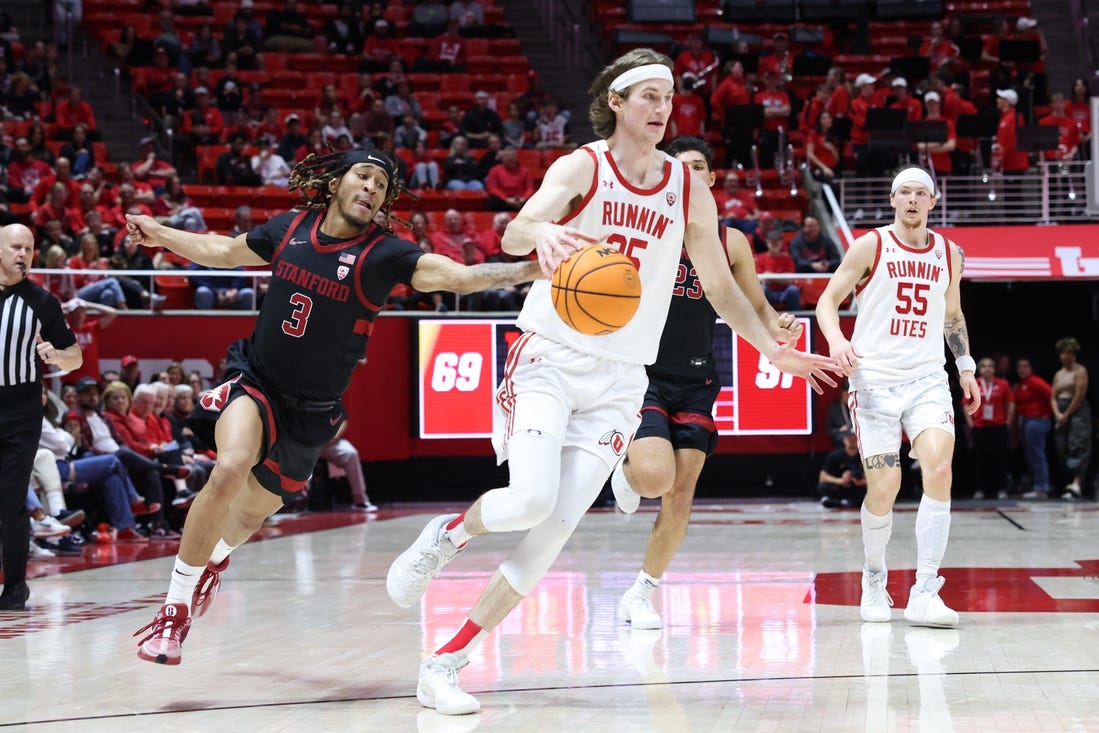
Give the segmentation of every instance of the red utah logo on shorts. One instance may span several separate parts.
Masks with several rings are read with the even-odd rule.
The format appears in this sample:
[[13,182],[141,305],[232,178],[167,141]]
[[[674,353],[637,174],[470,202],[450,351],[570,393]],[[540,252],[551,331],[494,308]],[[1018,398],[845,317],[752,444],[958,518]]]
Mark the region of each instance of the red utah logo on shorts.
[[623,434],[616,430],[612,430],[601,436],[598,442],[600,446],[609,446],[615,455],[621,455],[626,447],[626,440]]
[[204,409],[210,411],[219,412],[226,406],[230,390],[233,384],[240,380],[240,374],[233,379],[220,385],[217,387],[202,393],[199,399],[199,405]]

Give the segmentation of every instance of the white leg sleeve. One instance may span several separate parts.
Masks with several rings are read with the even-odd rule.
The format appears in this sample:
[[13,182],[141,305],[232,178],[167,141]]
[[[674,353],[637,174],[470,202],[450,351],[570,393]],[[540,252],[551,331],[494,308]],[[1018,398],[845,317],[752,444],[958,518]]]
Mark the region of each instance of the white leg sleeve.
[[488,491],[481,499],[482,523],[491,532],[518,531],[529,529],[543,521],[549,515],[558,499],[558,489],[562,471],[562,455],[561,440],[548,434],[533,430],[524,430],[511,436],[508,447],[509,455],[508,460],[510,479],[509,486]]
[[515,590],[522,595],[528,595],[551,566],[577,525],[599,494],[610,472],[605,462],[596,455],[576,447],[568,447],[561,454],[560,487],[556,504],[548,518],[533,528],[500,567],[501,572]]

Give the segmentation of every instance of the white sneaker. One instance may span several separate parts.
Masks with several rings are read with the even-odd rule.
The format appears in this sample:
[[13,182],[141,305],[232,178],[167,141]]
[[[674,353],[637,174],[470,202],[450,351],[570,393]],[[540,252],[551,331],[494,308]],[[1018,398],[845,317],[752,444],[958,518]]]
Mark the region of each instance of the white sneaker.
[[43,539],[60,537],[71,533],[72,528],[63,524],[53,517],[48,515],[44,515],[42,520],[37,520],[31,517],[31,528],[33,537]]
[[387,574],[387,591],[394,603],[403,608],[411,607],[422,597],[430,581],[437,576],[443,567],[460,552],[445,535],[445,525],[460,515],[451,514],[437,516],[427,524],[413,544],[392,563]]
[[476,698],[460,689],[458,685],[457,673],[465,664],[457,664],[453,654],[444,654],[428,657],[421,665],[417,686],[417,700],[424,706],[446,715],[463,715],[479,711],[480,705]]
[[29,543],[29,552],[28,559],[31,560],[45,559],[52,558],[56,556],[54,552],[38,545],[36,541],[32,538]]
[[914,585],[911,590],[908,604],[904,612],[905,619],[915,624],[939,627],[955,627],[959,622],[959,614],[945,605],[939,595],[939,591],[945,583],[945,579],[939,576]]
[[612,491],[619,509],[628,515],[637,511],[641,497],[630,486],[624,474],[624,467],[625,459],[617,464],[611,476],[611,483]]
[[864,565],[862,579],[862,593],[860,605],[860,612],[862,621],[880,623],[891,621],[891,609],[893,601],[887,590],[888,571],[884,569],[877,572],[872,572]]
[[628,591],[621,599],[619,607],[619,613],[623,620],[634,629],[644,629],[649,630],[662,628],[662,619],[655,609],[650,599],[640,594]]

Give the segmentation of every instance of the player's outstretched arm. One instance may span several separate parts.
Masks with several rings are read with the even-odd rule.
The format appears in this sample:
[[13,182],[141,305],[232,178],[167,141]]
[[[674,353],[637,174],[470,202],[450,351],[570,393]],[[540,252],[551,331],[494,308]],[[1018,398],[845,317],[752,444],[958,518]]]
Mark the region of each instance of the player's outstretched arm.
[[450,291],[462,294],[468,294],[490,289],[501,288],[538,279],[541,275],[539,263],[532,261],[526,261],[514,263],[487,263],[469,266],[458,263],[446,256],[428,253],[419,258],[411,280],[412,287],[421,292]]
[[817,324],[829,345],[829,354],[846,376],[850,375],[857,366],[860,356],[840,329],[839,307],[859,282],[870,274],[877,248],[877,237],[871,232],[858,237],[849,249],[818,300],[816,308]]
[[542,272],[549,279],[559,264],[585,245],[598,242],[598,238],[574,228],[553,223],[571,212],[591,187],[595,172],[595,161],[586,150],[580,149],[555,161],[546,172],[541,186],[526,202],[515,219],[510,222],[502,237],[502,250],[508,254],[522,256],[536,249]]
[[233,238],[215,234],[198,234],[172,228],[161,224],[151,216],[126,214],[127,232],[137,244],[148,247],[163,247],[196,263],[207,267],[226,268],[248,265],[263,265],[268,263],[248,247],[245,233]]
[[715,309],[737,333],[749,342],[780,370],[806,379],[817,393],[823,392],[818,381],[835,386],[835,382],[825,371],[833,366],[831,359],[813,354],[798,352],[792,344],[779,344],[771,335],[766,324],[761,321],[751,302],[734,280],[730,272],[727,254],[718,234],[716,205],[712,196],[702,182],[690,176],[690,208],[685,239],[689,257],[694,265],[706,296]]
[[755,267],[752,249],[745,235],[739,230],[730,227],[726,228],[725,247],[736,284],[749,299],[758,317],[766,326],[771,336],[780,343],[792,342],[796,343],[800,338],[803,327],[793,314],[788,312],[778,313],[766,299]]

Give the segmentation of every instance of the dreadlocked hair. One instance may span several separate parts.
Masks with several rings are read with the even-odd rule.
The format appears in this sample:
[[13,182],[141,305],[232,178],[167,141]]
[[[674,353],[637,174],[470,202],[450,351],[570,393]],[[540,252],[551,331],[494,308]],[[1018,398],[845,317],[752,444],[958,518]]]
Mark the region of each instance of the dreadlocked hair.
[[[321,155],[312,152],[291,169],[288,179],[288,191],[298,191],[302,200],[299,206],[309,209],[325,208],[329,205],[332,195],[330,184],[344,175],[354,163],[349,161],[344,152],[330,151]],[[397,167],[390,154],[382,150],[370,149],[372,154],[384,157],[392,162],[392,175],[380,210],[385,218],[385,223],[382,227],[387,234],[393,235],[392,220],[410,229],[412,224],[391,214],[391,208],[398,198],[406,191],[413,200],[418,201],[419,197],[407,191],[396,175]]]

